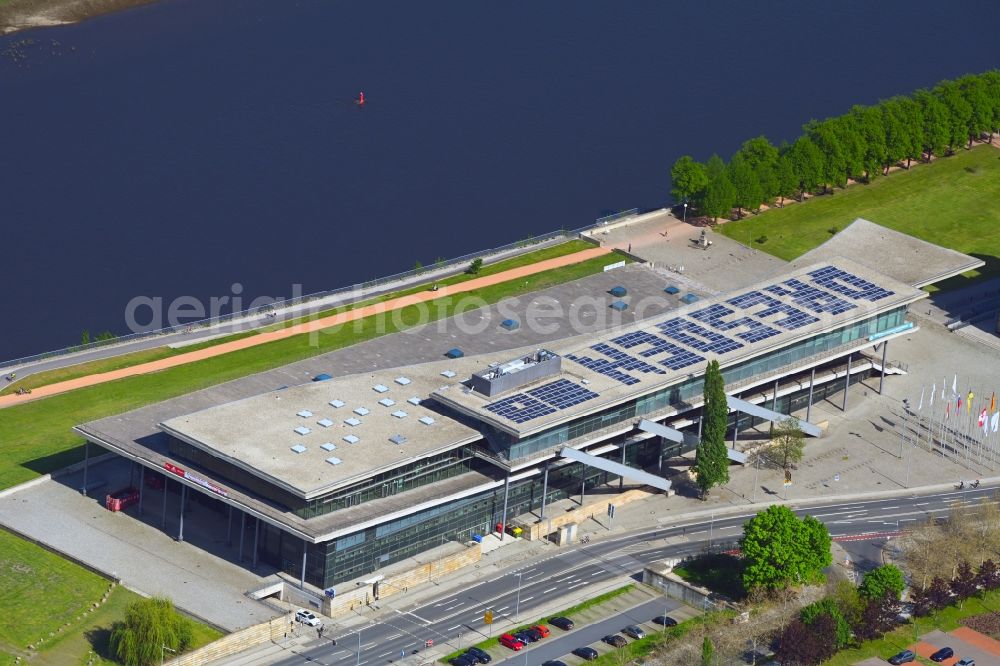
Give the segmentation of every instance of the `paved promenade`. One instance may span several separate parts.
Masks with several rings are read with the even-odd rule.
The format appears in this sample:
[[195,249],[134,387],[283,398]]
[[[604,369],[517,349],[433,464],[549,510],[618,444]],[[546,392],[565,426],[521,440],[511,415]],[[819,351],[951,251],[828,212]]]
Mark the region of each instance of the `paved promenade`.
[[475,290],[581,262],[610,253],[610,248],[598,247],[501,272],[496,274],[473,279],[454,285],[444,286],[436,291],[428,290],[303,323],[164,359],[104,373],[90,375],[37,388],[27,395],[8,394],[0,397],[0,409],[77,389],[104,383],[127,377],[155,372],[306,333],[311,333],[373,315],[383,314],[412,305]]

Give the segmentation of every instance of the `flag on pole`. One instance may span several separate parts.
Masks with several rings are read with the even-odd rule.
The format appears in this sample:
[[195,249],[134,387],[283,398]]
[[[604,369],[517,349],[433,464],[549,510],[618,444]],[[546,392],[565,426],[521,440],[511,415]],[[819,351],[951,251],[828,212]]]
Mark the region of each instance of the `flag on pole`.
[[995,392],[992,393],[989,410],[991,414],[992,413],[997,410],[996,409],[996,399]]
[[983,408],[982,412],[980,413],[978,425],[983,429],[984,433],[988,433],[989,422],[987,409]]
[[952,385],[952,392],[953,396],[957,396],[957,374],[955,374],[954,377]]
[[945,398],[946,380],[943,376],[942,383],[941,399],[944,400]]
[[[961,408],[962,404],[962,399],[960,396],[957,398],[956,411],[957,412],[959,412]],[[949,401],[949,405],[950,407],[950,403]]]
[[936,384],[935,384],[933,385],[932,386],[932,390],[930,396],[929,402],[929,406],[932,407],[933,406],[935,391],[936,393]]
[[967,408],[967,414],[971,414],[971,410],[973,398],[974,398],[974,394],[971,389],[970,390],[967,396],[967,400],[966,404]]
[[946,410],[945,419],[947,420],[950,416],[950,408],[951,402],[949,401],[946,405]]
[[991,427],[993,432],[997,432],[1000,427],[1000,412],[995,412],[991,419]]
[[[922,388],[918,406],[917,410],[918,412],[922,410],[923,403],[924,399],[925,388],[923,386]],[[932,397],[933,395],[933,389],[932,391]]]

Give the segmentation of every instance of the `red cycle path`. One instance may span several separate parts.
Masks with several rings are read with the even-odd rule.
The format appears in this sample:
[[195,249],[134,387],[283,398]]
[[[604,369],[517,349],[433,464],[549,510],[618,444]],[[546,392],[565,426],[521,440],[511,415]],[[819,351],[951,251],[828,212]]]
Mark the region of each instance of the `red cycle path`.
[[376,314],[381,314],[412,305],[482,288],[581,262],[610,253],[611,248],[595,247],[487,276],[476,278],[454,285],[442,286],[436,291],[424,291],[299,324],[163,359],[103,373],[97,373],[36,388],[29,394],[23,395],[11,394],[0,396],[0,408],[2,408],[128,377],[155,372],[306,333],[313,332]]

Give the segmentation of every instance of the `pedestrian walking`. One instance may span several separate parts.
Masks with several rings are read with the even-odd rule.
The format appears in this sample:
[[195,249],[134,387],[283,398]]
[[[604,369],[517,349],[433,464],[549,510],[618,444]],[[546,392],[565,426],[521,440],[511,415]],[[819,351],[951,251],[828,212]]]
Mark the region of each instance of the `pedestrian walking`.
[[628,246],[628,252],[631,253],[632,247],[631,243],[629,243]]

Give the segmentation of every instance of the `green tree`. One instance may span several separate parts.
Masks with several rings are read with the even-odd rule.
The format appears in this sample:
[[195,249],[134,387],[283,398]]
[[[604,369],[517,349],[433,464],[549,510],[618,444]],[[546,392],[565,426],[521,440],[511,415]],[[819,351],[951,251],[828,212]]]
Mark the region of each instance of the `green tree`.
[[714,644],[708,636],[704,636],[702,647],[701,662],[701,666],[713,666],[714,658]]
[[738,211],[738,216],[742,218],[743,209],[758,210],[763,200],[763,191],[756,173],[747,162],[741,153],[735,153],[728,166],[728,174],[736,193],[735,201]]
[[833,186],[842,186],[846,185],[848,166],[841,138],[841,132],[832,118],[821,122],[812,121],[805,126],[806,135],[817,147],[822,158],[822,165],[820,175],[819,184],[823,185],[826,192]]
[[882,102],[877,107],[882,115],[882,124],[885,131],[885,152],[882,166],[884,175],[888,175],[890,168],[906,157],[909,145],[907,136],[908,130],[905,125],[902,116],[900,103],[896,97]]
[[675,201],[679,202],[695,200],[698,196],[708,185],[708,176],[704,165],[696,161],[689,155],[684,155],[675,162],[671,170],[672,187],[671,192]]
[[713,155],[706,164],[706,172],[708,179],[708,184],[701,194],[698,209],[705,215],[712,218],[728,217],[735,203],[736,197],[736,191],[729,177],[725,162],[717,155]]
[[788,417],[774,426],[772,451],[777,463],[785,470],[790,469],[792,465],[802,460],[805,443],[805,436],[800,427],[798,419],[794,417]]
[[707,367],[704,380],[704,396],[702,438],[697,447],[694,470],[697,476],[697,484],[704,498],[712,487],[729,482],[729,463],[725,440],[728,418],[728,409],[724,387],[724,380],[717,360],[711,360]]
[[823,181],[824,157],[814,142],[807,135],[798,139],[789,149],[786,154],[792,170],[799,195],[800,202],[805,193],[814,191]]
[[470,264],[466,270],[466,273],[474,275],[480,273],[483,263],[482,258],[475,258]]
[[81,336],[81,345],[88,345],[91,341],[91,335],[88,329],[83,329]]
[[991,117],[989,123],[989,138],[992,142],[994,134],[1000,129],[1000,70],[991,70],[979,76],[983,81],[991,112]]
[[875,568],[865,573],[859,589],[859,594],[869,600],[879,600],[890,593],[897,601],[905,587],[905,583],[902,571],[894,565],[886,564]]
[[776,195],[779,200],[779,207],[783,207],[784,199],[795,197],[799,190],[799,184],[790,156],[789,158],[790,148],[789,144],[783,144],[778,159],[775,163],[774,172],[776,191]]
[[862,140],[862,154],[861,159],[865,181],[870,182],[872,178],[880,173],[888,155],[886,127],[883,114],[879,107],[866,107],[856,105],[850,110],[854,126]]
[[183,651],[190,647],[193,636],[193,622],[178,613],[169,599],[154,597],[133,602],[126,611],[124,620],[113,625],[110,637],[110,650],[126,666],[145,666],[160,662],[162,655],[161,651],[163,646],[177,652]]
[[978,137],[982,133],[988,132],[991,128],[993,117],[992,101],[990,97],[985,78],[977,75],[966,75],[958,80],[957,84],[964,98],[969,105],[971,110],[968,129],[969,145],[971,149],[973,139]]
[[906,169],[910,168],[912,160],[920,160],[923,152],[924,118],[920,104],[913,99],[906,97],[899,97],[897,110],[903,126],[906,147],[905,156],[907,160]]
[[761,187],[762,193],[762,200],[770,202],[776,197],[780,195],[780,189],[777,171],[779,158],[779,150],[764,136],[759,136],[745,141],[739,152],[756,176]]
[[949,112],[947,108],[937,97],[926,90],[920,89],[914,95],[914,99],[919,105],[923,119],[922,150],[928,161],[934,155],[943,153],[948,143],[950,135],[949,124]]
[[851,113],[830,120],[838,139],[844,156],[845,172],[842,182],[837,184],[842,187],[846,186],[848,177],[858,182],[863,181],[865,172],[864,160],[866,147],[863,133],[859,123],[859,118]]
[[800,521],[788,507],[775,505],[759,513],[744,524],[744,532],[740,545],[745,561],[743,580],[747,591],[755,589],[776,590],[803,583],[814,582],[822,579],[822,570],[831,563],[830,538],[824,525],[808,515]]
[[833,620],[835,641],[838,650],[847,646],[851,639],[851,628],[834,598],[827,597],[802,608],[800,612],[800,619],[808,626],[812,626],[821,616],[828,616]]
[[936,86],[932,92],[943,104],[947,110],[946,125],[948,134],[947,145],[952,152],[965,145],[969,137],[969,128],[973,114],[972,107],[966,99],[957,83],[952,81],[943,81]]

